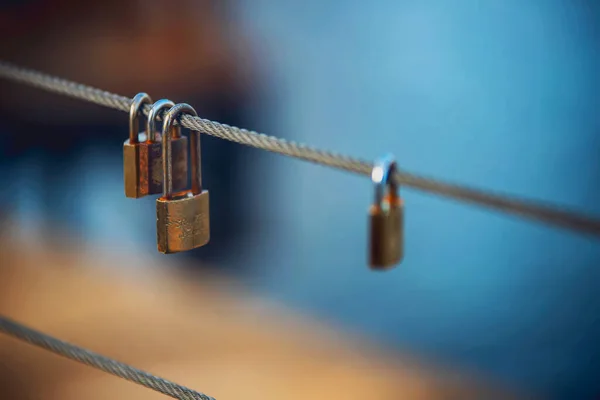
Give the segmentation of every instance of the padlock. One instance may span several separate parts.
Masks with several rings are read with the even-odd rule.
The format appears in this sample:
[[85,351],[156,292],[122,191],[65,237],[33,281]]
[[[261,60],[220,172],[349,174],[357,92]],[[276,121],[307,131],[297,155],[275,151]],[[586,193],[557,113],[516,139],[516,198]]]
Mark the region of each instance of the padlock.
[[141,107],[145,104],[151,104],[152,101],[149,95],[145,93],[138,93],[133,99],[130,107],[129,130],[129,139],[125,141],[123,149],[124,161],[124,181],[126,197],[135,198],[144,197],[140,190],[140,161],[139,163],[141,145],[139,139],[139,123],[138,116]]
[[[172,107],[174,103],[166,99],[158,100],[152,107],[148,115],[146,132],[139,132],[138,114],[143,104],[151,103],[150,98],[145,93],[140,93],[133,100],[130,113],[130,137],[124,144],[125,193],[127,197],[138,198],[153,194],[158,194],[162,192],[162,148],[160,136],[156,134],[155,119],[161,111]],[[173,138],[173,153],[178,159],[173,172],[175,190],[181,190],[187,186],[187,138],[180,135],[178,128]]]
[[163,171],[163,196],[156,200],[157,216],[157,246],[159,251],[166,254],[190,250],[208,244],[210,237],[209,199],[209,192],[202,189],[201,172],[200,132],[190,131],[190,155],[192,182],[191,189],[173,193],[172,168],[171,136],[173,123],[180,114],[185,113],[197,116],[196,111],[188,104],[182,103],[176,105],[168,111],[165,117],[163,127],[162,147],[164,164]]
[[397,166],[392,157],[388,156],[375,163],[371,177],[375,187],[375,203],[369,208],[370,230],[369,263],[372,270],[388,270],[403,259],[403,202],[399,195],[397,186],[393,179]]

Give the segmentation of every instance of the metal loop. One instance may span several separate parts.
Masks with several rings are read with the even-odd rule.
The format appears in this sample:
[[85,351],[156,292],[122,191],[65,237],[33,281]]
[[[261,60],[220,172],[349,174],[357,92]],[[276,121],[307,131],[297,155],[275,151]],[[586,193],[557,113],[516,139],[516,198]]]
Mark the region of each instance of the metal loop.
[[138,119],[141,109],[144,104],[152,104],[152,99],[147,93],[141,92],[136,95],[132,100],[130,107],[129,122],[129,143],[134,144],[139,142],[138,138],[139,130],[139,119]]
[[[172,195],[173,188],[172,173],[172,150],[171,152],[172,127],[175,120],[182,114],[188,114],[194,116],[199,116],[194,108],[188,104],[184,103],[179,103],[172,107],[165,115],[163,126],[162,148],[163,156],[163,197],[169,199]],[[190,131],[190,157],[192,181],[192,194],[196,195],[202,192],[201,175],[201,162],[200,139],[200,133],[196,131]]]
[[166,99],[160,99],[152,105],[152,107],[148,115],[147,122],[147,127],[146,131],[148,136],[148,141],[152,142],[156,141],[156,118],[162,110],[173,108],[172,107],[176,104],[170,100]]
[[393,175],[397,169],[397,164],[392,154],[379,158],[374,164],[371,174],[371,179],[375,186],[375,203],[381,207],[385,194],[385,189],[389,187],[391,193],[397,193],[397,186],[393,179],[392,180]]

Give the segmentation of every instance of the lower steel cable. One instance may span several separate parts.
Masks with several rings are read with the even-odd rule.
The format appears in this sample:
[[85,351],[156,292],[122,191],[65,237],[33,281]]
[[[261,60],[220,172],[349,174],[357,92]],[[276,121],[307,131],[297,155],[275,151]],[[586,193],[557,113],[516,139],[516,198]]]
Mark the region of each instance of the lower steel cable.
[[119,377],[146,387],[176,399],[185,400],[215,400],[212,397],[153,375],[125,364],[55,338],[22,325],[5,317],[0,316],[0,332],[63,356]]

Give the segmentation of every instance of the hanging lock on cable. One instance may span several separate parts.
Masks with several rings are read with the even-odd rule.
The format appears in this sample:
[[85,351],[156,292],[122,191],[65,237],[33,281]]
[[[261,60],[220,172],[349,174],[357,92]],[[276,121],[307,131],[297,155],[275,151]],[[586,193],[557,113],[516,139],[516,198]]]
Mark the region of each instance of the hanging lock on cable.
[[192,181],[191,189],[173,193],[172,168],[171,135],[173,123],[179,115],[185,113],[197,116],[196,111],[188,104],[182,103],[174,106],[166,114],[163,127],[162,147],[164,160],[163,175],[164,184],[163,191],[163,196],[156,200],[157,214],[157,246],[159,251],[166,254],[190,250],[208,244],[210,237],[209,200],[209,192],[202,189],[201,172],[201,161],[200,132],[190,130],[190,157]]
[[371,177],[375,187],[375,203],[369,208],[370,230],[370,236],[369,263],[372,270],[385,270],[390,268],[401,261],[403,257],[403,203],[398,193],[398,188],[392,178],[397,167],[393,157],[389,156],[377,161],[374,166]]
[[[154,103],[148,116],[146,132],[139,132],[139,115],[143,105],[153,103],[147,93],[140,93],[133,98],[130,110],[130,131],[129,138],[124,144],[124,176],[126,197],[133,198],[140,198],[148,195],[161,193],[163,176],[162,171],[162,148],[160,135],[156,134],[155,121],[160,111],[173,107],[174,103],[169,100],[163,99]],[[173,173],[175,190],[181,190],[187,186],[187,138],[181,136],[179,128],[172,128],[176,130],[173,136],[173,153],[177,161]]]

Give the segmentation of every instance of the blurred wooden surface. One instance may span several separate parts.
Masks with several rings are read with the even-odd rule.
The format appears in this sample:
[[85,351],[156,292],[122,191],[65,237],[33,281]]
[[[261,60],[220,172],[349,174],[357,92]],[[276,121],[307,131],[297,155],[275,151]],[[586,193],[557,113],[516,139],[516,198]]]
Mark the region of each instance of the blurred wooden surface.
[[[76,244],[51,249],[33,240],[21,242],[4,238],[0,247],[0,313],[34,328],[200,391],[219,399],[365,399],[499,399],[514,398],[496,388],[439,372],[411,358],[390,352],[355,338],[348,338],[340,332],[251,295],[225,278],[203,275],[192,277],[168,272],[150,262],[86,250]],[[15,400],[43,399],[50,400],[162,399],[168,397],[0,334],[0,398]],[[129,266],[121,272],[119,266]]]

